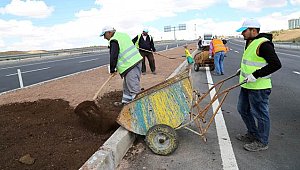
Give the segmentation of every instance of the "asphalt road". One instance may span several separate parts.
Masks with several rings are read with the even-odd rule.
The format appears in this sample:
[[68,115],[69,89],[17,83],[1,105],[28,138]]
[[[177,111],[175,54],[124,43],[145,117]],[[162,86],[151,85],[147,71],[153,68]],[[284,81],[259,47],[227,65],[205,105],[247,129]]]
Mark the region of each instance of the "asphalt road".
[[[0,62],[0,93],[6,92],[12,90],[20,88],[20,83],[19,78],[17,73],[17,69],[20,69],[22,77],[24,87],[58,78],[72,74],[106,65],[109,63],[109,55],[108,49],[100,52],[76,55],[57,56],[53,57],[48,57],[37,59],[36,58],[20,60],[8,61],[4,61]],[[186,43],[184,42],[179,42],[177,43],[156,45],[157,51],[161,51],[183,45]]]
[[[285,49],[275,49],[282,63],[283,67],[278,71],[272,75],[273,88],[270,97],[270,111],[271,127],[269,149],[261,152],[248,152],[243,149],[243,143],[235,139],[236,134],[241,133],[245,133],[246,129],[239,114],[236,109],[238,96],[240,88],[232,89],[222,106],[222,114],[218,114],[216,120],[208,130],[206,143],[201,140],[198,136],[191,132],[183,129],[178,130],[179,140],[179,147],[175,152],[168,156],[159,156],[154,154],[148,149],[142,152],[128,165],[128,169],[211,169],[244,169],[251,170],[262,169],[266,170],[299,169],[300,165],[299,157],[300,141],[300,113],[299,109],[300,97],[300,58],[300,52],[295,50]],[[225,59],[225,76],[212,76],[212,81],[216,82],[235,73],[239,67],[244,47],[244,43],[239,41],[230,40],[228,44],[231,50]],[[203,93],[207,92],[208,88],[207,82],[211,79],[211,75],[209,71],[201,70],[197,72],[192,71],[193,87]],[[237,77],[225,82],[224,88],[230,87],[239,82]],[[210,100],[209,97],[199,104],[204,107]],[[195,126],[192,127],[196,130]]]

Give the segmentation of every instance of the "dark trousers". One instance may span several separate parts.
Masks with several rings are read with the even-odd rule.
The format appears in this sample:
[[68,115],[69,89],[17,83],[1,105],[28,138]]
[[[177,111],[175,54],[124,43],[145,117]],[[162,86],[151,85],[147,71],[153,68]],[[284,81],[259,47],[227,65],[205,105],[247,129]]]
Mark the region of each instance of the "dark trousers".
[[143,58],[142,65],[142,71],[143,73],[146,72],[146,67],[145,58],[147,58],[149,63],[150,68],[152,72],[155,72],[156,67],[155,66],[155,62],[154,58],[153,53],[149,52],[147,52],[140,50],[140,54],[141,54]]

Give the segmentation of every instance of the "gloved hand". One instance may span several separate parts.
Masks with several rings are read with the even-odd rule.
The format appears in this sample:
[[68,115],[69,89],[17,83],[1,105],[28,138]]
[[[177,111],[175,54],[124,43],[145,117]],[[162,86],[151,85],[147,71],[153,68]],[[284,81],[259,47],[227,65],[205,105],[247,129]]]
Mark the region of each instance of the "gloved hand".
[[254,74],[251,74],[247,76],[245,80],[247,83],[252,82],[256,82],[257,79],[252,75]]
[[209,59],[213,58],[212,57],[211,53],[210,55],[209,53]]

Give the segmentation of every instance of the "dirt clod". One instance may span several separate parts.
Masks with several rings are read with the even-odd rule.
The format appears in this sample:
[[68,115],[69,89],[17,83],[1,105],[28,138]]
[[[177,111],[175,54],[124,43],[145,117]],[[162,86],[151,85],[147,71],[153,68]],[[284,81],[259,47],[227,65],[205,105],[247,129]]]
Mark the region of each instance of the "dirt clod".
[[35,160],[35,158],[32,158],[30,154],[27,154],[23,156],[19,159],[19,162],[25,164],[30,165],[34,164]]

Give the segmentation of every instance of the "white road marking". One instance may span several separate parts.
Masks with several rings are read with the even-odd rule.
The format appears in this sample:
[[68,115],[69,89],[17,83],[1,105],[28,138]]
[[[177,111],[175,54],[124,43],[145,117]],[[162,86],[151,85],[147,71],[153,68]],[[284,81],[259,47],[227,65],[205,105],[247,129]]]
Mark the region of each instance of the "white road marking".
[[[25,64],[16,66],[12,66],[8,67],[0,68],[0,70],[3,70],[13,68],[28,66],[42,64],[51,63],[59,61],[64,61],[71,60],[79,58],[84,58],[89,57],[91,56],[78,56],[80,57],[75,57],[63,59],[54,60],[50,61],[39,62],[37,63]],[[101,53],[100,55],[109,54],[107,53]]]
[[[46,67],[44,68],[33,70],[22,72],[21,73],[23,74],[37,71],[44,70],[51,68],[52,67]],[[13,73],[13,74],[4,75],[7,77],[15,75],[17,75],[17,73]]]
[[[227,129],[224,118],[222,112],[222,110],[221,107],[215,117],[215,121],[217,133],[220,149],[222,161],[223,169],[226,170],[237,170],[239,169],[237,163],[234,152],[232,147],[231,142]],[[206,70],[207,80],[209,88],[211,88],[213,83],[213,81],[208,67]],[[212,107],[214,112],[216,110],[219,104],[219,102],[217,99],[213,104]],[[211,99],[215,94],[216,93],[215,89],[212,89],[210,93]]]
[[300,56],[298,55],[290,54],[279,52],[275,52],[278,54],[282,54],[296,57],[300,58]]
[[300,75],[300,72],[294,71],[292,72],[299,75]]
[[99,60],[97,58],[95,59],[86,60],[82,61],[79,61],[79,63],[90,62],[90,61]]
[[235,51],[233,52],[239,53],[239,51]]
[[[86,72],[87,72],[98,69],[98,68],[107,67],[107,65],[102,65],[104,66],[101,66],[94,68],[78,72],[67,75],[60,77],[59,77],[52,79],[41,82],[27,86],[23,87],[26,88],[33,87],[35,86],[42,85],[42,84],[54,81],[68,77],[80,74]],[[6,94],[17,91],[18,90],[22,88],[16,88],[18,89],[14,89],[0,93],[0,96]]]

